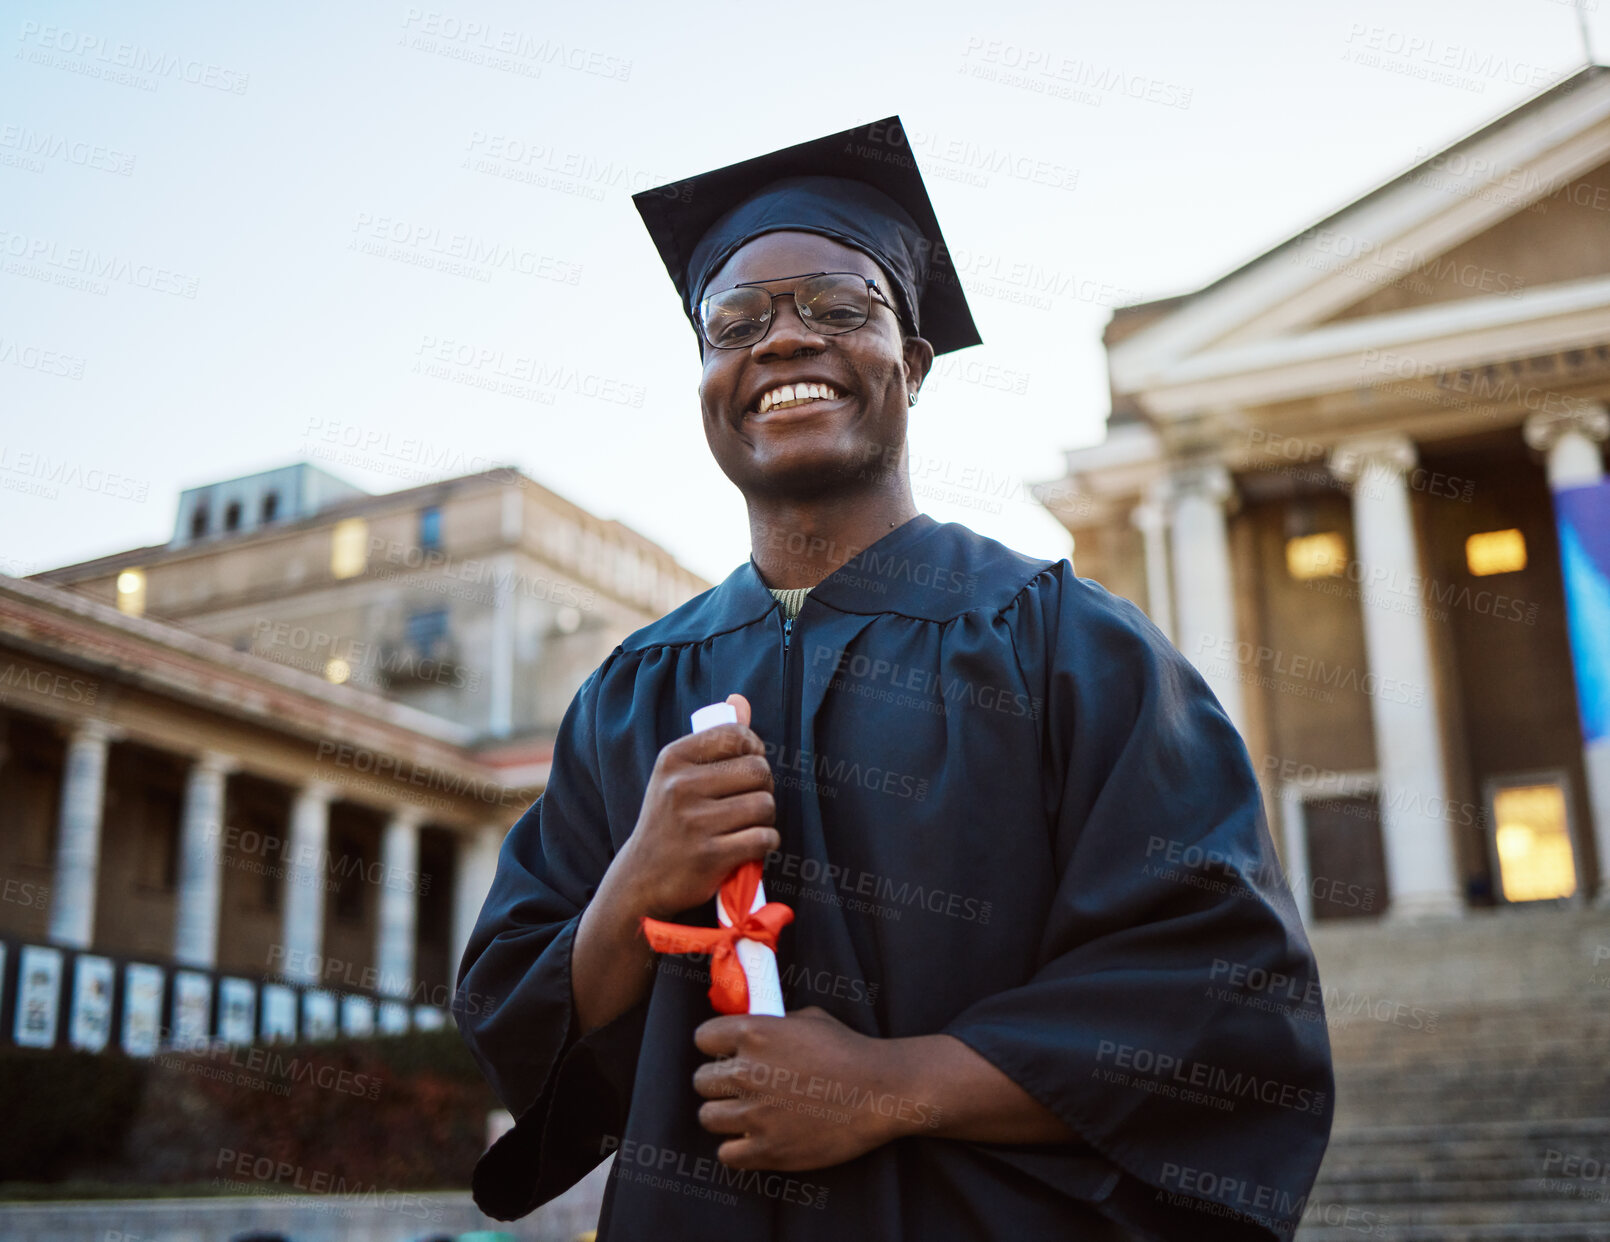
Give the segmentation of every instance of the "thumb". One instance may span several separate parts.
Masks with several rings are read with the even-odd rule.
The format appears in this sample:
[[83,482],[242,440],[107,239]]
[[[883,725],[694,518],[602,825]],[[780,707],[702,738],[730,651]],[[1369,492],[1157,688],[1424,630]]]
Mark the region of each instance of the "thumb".
[[749,702],[742,694],[734,693],[727,696],[725,702],[732,704],[735,708],[739,724],[746,727],[750,725],[752,714]]

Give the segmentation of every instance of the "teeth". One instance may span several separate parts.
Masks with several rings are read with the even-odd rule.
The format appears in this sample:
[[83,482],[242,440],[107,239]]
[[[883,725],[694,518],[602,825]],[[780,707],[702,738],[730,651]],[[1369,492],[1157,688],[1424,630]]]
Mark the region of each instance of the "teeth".
[[800,383],[792,385],[783,385],[765,394],[760,401],[758,412],[763,414],[773,409],[794,406],[810,400],[835,400],[840,395],[831,386],[818,383]]

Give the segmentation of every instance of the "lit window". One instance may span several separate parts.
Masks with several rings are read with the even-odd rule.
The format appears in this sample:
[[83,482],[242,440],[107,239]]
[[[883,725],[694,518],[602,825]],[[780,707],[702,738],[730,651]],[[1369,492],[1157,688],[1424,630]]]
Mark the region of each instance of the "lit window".
[[120,571],[116,581],[116,602],[118,610],[134,617],[144,614],[146,600],[146,579],[143,571],[136,569]]
[[1471,575],[1482,576],[1521,571],[1526,567],[1527,561],[1524,537],[1517,528],[1473,534],[1466,539],[1467,566]]
[[332,658],[327,661],[324,674],[327,680],[335,684],[343,684],[349,680],[351,673],[351,668],[347,661],[340,658]]
[[1503,895],[1508,902],[1560,899],[1574,895],[1577,886],[1563,786],[1552,784],[1504,787],[1493,795],[1493,816]]
[[1288,539],[1286,545],[1286,562],[1288,571],[1293,578],[1303,580],[1341,575],[1346,567],[1347,551],[1345,542],[1340,532],[1325,532]]
[[441,513],[439,507],[431,506],[420,511],[419,532],[419,546],[426,551],[439,548],[441,544]]
[[331,560],[331,574],[338,579],[354,577],[362,573],[366,566],[366,553],[367,533],[366,522],[360,518],[351,518],[336,523],[332,531]]

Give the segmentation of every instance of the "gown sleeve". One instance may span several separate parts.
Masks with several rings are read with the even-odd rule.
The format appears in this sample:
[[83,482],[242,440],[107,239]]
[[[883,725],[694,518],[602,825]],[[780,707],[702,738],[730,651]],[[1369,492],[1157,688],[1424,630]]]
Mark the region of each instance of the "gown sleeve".
[[[945,1027],[1046,1105],[1120,1173],[1102,1209],[1145,1236],[1242,1239],[1289,1238],[1302,1213],[1328,1138],[1334,1104],[1329,1044],[1315,962],[1273,847],[1246,747],[1201,676],[1136,607],[1075,574],[1066,560],[1031,581],[1005,614],[1030,691],[1042,696],[1041,737],[1046,813],[1058,879],[1034,971],[1027,981],[974,1002]],[[1044,1181],[1048,1152],[1003,1148],[996,1154]]]
[[483,1157],[472,1180],[476,1203],[494,1219],[516,1219],[569,1188],[604,1158],[624,1126],[643,1029],[646,1000],[586,1036],[578,1036],[572,993],[571,954],[582,911],[596,890],[614,854],[597,761],[597,695],[608,661],[582,686],[560,726],[547,788],[505,837],[493,881],[460,965],[453,1013],[459,1030],[495,1091],[517,1122]]

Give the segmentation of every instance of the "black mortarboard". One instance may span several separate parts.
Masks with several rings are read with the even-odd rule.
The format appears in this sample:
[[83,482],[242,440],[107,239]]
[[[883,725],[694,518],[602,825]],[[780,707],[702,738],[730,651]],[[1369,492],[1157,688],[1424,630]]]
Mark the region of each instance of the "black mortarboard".
[[877,261],[897,287],[911,330],[926,338],[938,355],[982,343],[899,117],[890,117],[636,194],[633,199],[672,278],[691,324],[706,281],[740,245],[757,235],[784,229],[820,233],[862,251]]

